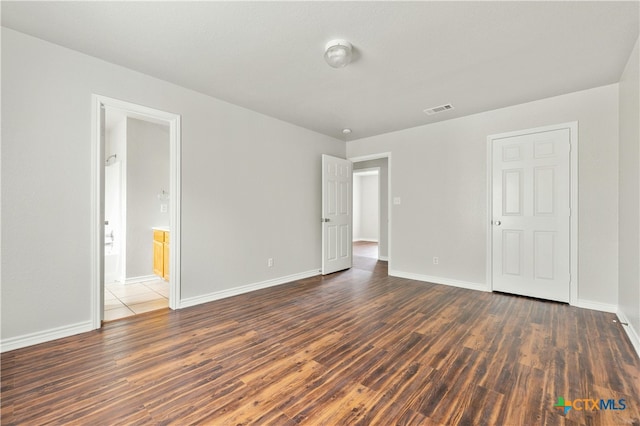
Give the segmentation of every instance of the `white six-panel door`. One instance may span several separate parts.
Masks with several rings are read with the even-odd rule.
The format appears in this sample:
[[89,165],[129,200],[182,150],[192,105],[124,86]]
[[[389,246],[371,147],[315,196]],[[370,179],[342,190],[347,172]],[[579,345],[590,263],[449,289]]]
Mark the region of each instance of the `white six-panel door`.
[[322,154],[322,275],[350,268],[352,264],[352,165],[350,161]]
[[492,276],[493,290],[564,302],[570,301],[570,130],[566,128],[492,140]]

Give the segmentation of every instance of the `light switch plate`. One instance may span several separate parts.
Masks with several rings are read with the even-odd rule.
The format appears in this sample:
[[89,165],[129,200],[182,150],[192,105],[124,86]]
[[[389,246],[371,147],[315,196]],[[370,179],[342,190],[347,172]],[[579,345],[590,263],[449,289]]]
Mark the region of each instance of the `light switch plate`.
[[167,211],[167,206],[168,208],[167,204],[161,204],[160,208],[160,212],[162,213],[166,213]]
[[401,203],[401,198],[399,197],[394,197],[393,200],[393,204],[396,205],[400,205]]

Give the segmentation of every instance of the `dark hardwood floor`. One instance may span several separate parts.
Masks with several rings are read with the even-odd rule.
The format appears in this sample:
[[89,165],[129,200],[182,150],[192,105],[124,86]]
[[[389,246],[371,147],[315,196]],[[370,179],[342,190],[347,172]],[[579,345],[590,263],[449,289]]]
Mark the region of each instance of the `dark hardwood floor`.
[[[2,354],[2,424],[72,424],[95,425],[138,424],[177,424],[238,425],[242,424],[367,425],[593,425],[640,424],[640,363],[620,325],[613,322],[614,315],[520,297],[472,291],[387,276],[386,263],[356,255],[353,269],[325,277],[316,277],[178,311],[156,311],[106,324],[101,330]],[[626,410],[592,410],[588,401],[567,412],[554,407],[560,396],[566,400],[603,399],[625,400]]]

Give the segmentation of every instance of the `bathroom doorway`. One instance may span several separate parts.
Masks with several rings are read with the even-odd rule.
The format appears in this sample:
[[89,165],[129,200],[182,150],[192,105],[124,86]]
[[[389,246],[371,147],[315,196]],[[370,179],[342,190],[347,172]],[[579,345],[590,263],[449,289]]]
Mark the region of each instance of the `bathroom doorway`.
[[[178,303],[180,269],[179,260],[179,167],[180,123],[179,116],[117,100],[94,95],[94,180],[95,218],[94,239],[96,243],[92,252],[94,279],[92,286],[94,328],[100,328],[102,321],[108,321],[168,307],[176,310]],[[156,265],[158,260],[157,249],[158,243],[161,251],[159,261],[165,264]]]
[[[153,265],[155,244],[152,237],[157,228],[170,235],[169,218],[169,124],[158,123],[142,119],[115,108],[105,108],[105,139],[104,210],[105,214],[104,277],[104,309],[103,320],[109,321],[169,307],[169,284],[162,271],[157,275]],[[159,248],[165,250],[164,234]]]

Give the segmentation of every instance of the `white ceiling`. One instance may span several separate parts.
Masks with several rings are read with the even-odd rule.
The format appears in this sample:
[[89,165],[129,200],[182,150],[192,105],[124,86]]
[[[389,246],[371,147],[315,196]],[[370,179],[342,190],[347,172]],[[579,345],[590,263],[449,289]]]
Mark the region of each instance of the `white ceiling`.
[[[18,2],[2,1],[2,25],[219,98],[337,138],[351,140],[617,82],[638,36],[639,1],[617,2],[394,2]],[[331,69],[323,60],[324,45],[333,38],[345,38],[353,44],[357,55],[353,63],[343,69]],[[422,110],[450,102],[456,109],[429,117]],[[345,126],[354,130],[348,137],[340,133]]]

